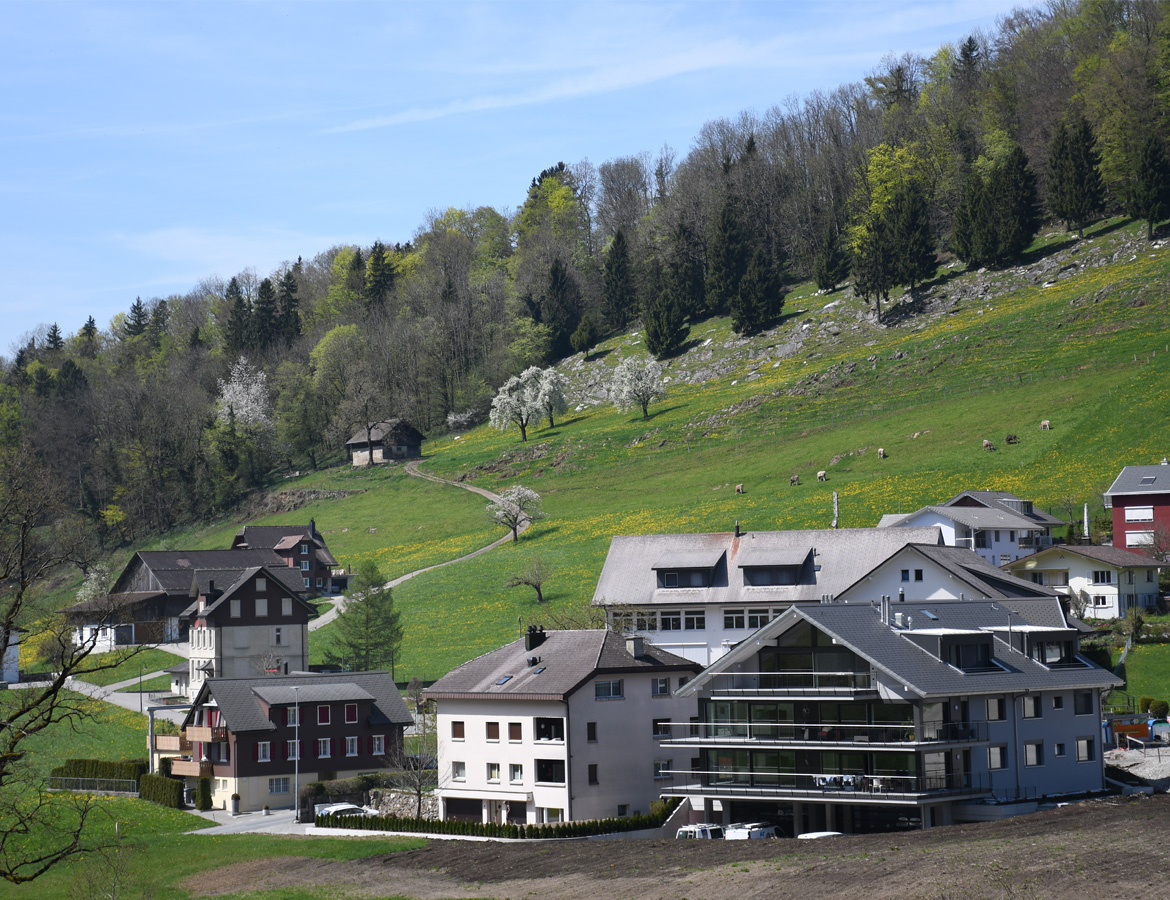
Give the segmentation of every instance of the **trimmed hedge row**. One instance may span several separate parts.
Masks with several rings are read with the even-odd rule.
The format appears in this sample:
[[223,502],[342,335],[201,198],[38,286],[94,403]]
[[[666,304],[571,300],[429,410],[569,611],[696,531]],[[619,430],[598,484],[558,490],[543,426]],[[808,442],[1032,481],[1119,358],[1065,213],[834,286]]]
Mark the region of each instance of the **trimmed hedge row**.
[[374,830],[520,839],[533,839],[574,838],[641,830],[661,827],[677,805],[678,800],[669,803],[664,810],[656,814],[552,824],[487,824],[453,820],[441,821],[389,816],[343,816],[325,815],[317,816],[314,824],[319,827]]
[[68,759],[65,764],[52,769],[51,777],[73,778],[139,780],[149,769],[148,760],[132,760],[110,761],[91,759]]
[[167,807],[181,809],[185,809],[184,790],[184,782],[160,775],[142,774],[139,784],[139,798]]

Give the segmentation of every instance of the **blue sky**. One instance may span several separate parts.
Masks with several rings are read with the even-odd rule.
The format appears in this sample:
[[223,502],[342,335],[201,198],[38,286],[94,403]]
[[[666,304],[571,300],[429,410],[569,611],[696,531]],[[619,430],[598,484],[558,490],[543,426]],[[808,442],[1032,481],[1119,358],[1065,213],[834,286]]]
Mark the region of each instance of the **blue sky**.
[[1015,3],[999,0],[971,2],[571,3],[196,3],[8,2],[0,31],[0,288],[0,354],[40,323],[57,322],[71,334],[92,314],[102,328],[135,300],[186,292],[206,276],[228,277],[249,266],[266,276],[284,260],[313,256],[335,244],[409,240],[430,209],[486,205],[508,211],[522,202],[531,177],[556,161],[595,163],[669,145],[682,157],[704,123],[864,78],[887,53],[930,53],[978,28],[989,30]]

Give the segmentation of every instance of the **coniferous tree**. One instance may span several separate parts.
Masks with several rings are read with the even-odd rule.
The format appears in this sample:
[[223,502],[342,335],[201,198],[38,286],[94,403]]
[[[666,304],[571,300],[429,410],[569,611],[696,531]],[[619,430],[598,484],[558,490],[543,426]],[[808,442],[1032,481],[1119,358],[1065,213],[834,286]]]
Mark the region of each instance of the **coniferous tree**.
[[130,309],[125,319],[124,328],[125,335],[132,338],[142,335],[146,330],[149,320],[149,314],[141,300],[138,296]]
[[667,276],[673,279],[677,299],[682,313],[693,321],[709,313],[706,300],[706,278],[699,245],[691,228],[684,222],[680,222],[674,231],[672,251],[667,267]]
[[651,273],[650,284],[643,311],[643,328],[647,349],[656,358],[661,359],[674,354],[683,346],[689,334],[689,326],[684,324],[683,315],[678,303],[678,289],[674,281],[655,266]]
[[986,203],[986,192],[982,175],[973,168],[967,175],[954,218],[954,230],[951,237],[951,248],[959,259],[973,266],[982,266],[989,257],[991,228]]
[[627,241],[623,230],[619,228],[615,232],[605,259],[603,281],[602,312],[607,326],[612,330],[620,330],[629,322],[636,310],[636,297]]
[[888,299],[890,289],[894,283],[894,261],[890,246],[889,230],[884,217],[871,215],[856,249],[853,268],[856,290],[862,297],[875,303],[877,323],[881,325],[881,302]]
[[738,293],[750,256],[750,249],[737,215],[730,199],[723,204],[712,240],[706,290],[708,309],[717,313],[729,310],[734,298]]
[[393,287],[396,274],[393,263],[386,260],[386,249],[381,241],[375,241],[370,253],[367,265],[366,282],[366,302],[372,306],[382,306]]
[[850,259],[846,248],[842,245],[835,222],[830,219],[827,225],[822,247],[814,262],[814,278],[819,290],[832,291],[848,277],[850,269]]
[[251,307],[240,286],[237,277],[232,277],[225,292],[225,301],[228,307],[229,317],[225,335],[225,340],[228,350],[235,354],[248,349],[251,333]]
[[937,269],[934,235],[930,224],[928,206],[922,187],[914,180],[908,180],[897,189],[886,213],[888,224],[894,282],[907,285],[912,293],[916,285],[934,276]]
[[45,345],[48,350],[53,351],[58,351],[62,349],[64,345],[64,341],[62,337],[57,323],[53,322],[47,334]]
[[160,299],[152,310],[146,333],[150,344],[157,349],[166,333],[169,318],[169,308],[166,299]]
[[1050,146],[1048,184],[1048,206],[1055,217],[1064,221],[1069,231],[1076,230],[1083,239],[1084,227],[1104,210],[1104,191],[1099,170],[1100,159],[1095,147],[1095,141],[1091,127],[1084,117],[1079,117],[1070,128],[1062,124],[1058,129]]
[[265,278],[259,284],[255,302],[250,319],[250,343],[253,348],[263,351],[274,345],[280,335],[278,310],[276,292],[271,279]]
[[1021,147],[1015,144],[991,174],[985,214],[996,221],[993,260],[1001,265],[1011,262],[1020,256],[1032,241],[1040,226],[1036,178]]
[[774,316],[777,309],[781,303],[779,282],[773,266],[762,248],[755,248],[740,285],[740,289],[733,299],[730,309],[733,329],[739,334],[752,335],[762,330]]
[[353,255],[350,260],[349,268],[346,274],[346,287],[354,297],[361,298],[366,297],[366,262],[360,247],[355,247]]
[[87,319],[80,331],[80,349],[81,355],[87,358],[92,358],[96,355],[98,331],[95,320],[91,314]]
[[1167,160],[1162,142],[1152,131],[1143,143],[1132,179],[1126,190],[1125,201],[1130,216],[1136,219],[1145,220],[1147,224],[1147,239],[1152,241],[1155,223],[1170,218],[1170,164]]
[[597,329],[591,314],[586,314],[582,318],[577,328],[570,337],[571,344],[575,352],[583,353],[588,360],[589,352],[597,341]]
[[297,280],[291,268],[281,278],[278,288],[279,322],[279,331],[287,347],[291,347],[300,335],[301,324],[297,294],[298,290]]
[[559,257],[554,259],[549,271],[548,286],[541,305],[541,321],[548,326],[551,332],[554,353],[559,357],[567,356],[571,350],[570,338],[580,321],[580,293],[576,283]]

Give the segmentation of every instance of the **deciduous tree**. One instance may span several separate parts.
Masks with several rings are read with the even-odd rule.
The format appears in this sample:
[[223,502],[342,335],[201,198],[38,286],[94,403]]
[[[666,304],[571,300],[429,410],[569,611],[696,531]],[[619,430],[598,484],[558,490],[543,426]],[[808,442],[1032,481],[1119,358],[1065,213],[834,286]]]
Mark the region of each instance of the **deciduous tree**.
[[514,543],[518,541],[519,531],[528,524],[544,518],[545,514],[542,508],[542,499],[536,491],[520,485],[515,485],[501,493],[498,498],[487,505],[487,513],[492,522],[510,529]]
[[609,386],[610,399],[620,411],[636,408],[640,408],[644,419],[648,418],[648,406],[665,398],[666,392],[662,382],[662,370],[660,365],[652,360],[644,362],[630,356],[615,367]]
[[543,410],[540,400],[540,377],[542,369],[532,365],[520,375],[509,378],[501,387],[493,399],[489,416],[490,425],[504,432],[513,425],[519,426],[522,442],[527,440],[527,428],[533,419],[541,415]]

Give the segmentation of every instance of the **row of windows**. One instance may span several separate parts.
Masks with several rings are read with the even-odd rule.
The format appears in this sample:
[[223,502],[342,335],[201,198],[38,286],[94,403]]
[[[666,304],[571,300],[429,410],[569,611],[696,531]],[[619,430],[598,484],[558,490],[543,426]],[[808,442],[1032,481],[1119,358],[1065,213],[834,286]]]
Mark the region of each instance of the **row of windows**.
[[[743,568],[743,583],[747,586],[790,586],[798,583],[799,573],[799,566],[752,566]],[[661,571],[657,573],[657,587],[666,589],[683,588],[705,588],[711,585],[711,571],[706,569],[696,570]]]
[[[564,760],[536,759],[534,763],[535,767],[535,779],[537,784],[564,784],[566,779],[566,765]],[[466,781],[466,763],[462,761],[452,761],[451,780],[458,782]],[[522,764],[509,764],[509,781],[514,784],[522,783],[524,778],[523,768]],[[496,783],[500,782],[501,768],[499,763],[489,762],[486,766],[487,781]]]
[[[335,755],[335,738],[318,738],[312,745],[317,759],[329,759]],[[273,758],[273,742],[265,741],[254,744],[254,759],[259,762],[271,762]],[[373,735],[368,738],[367,749],[368,755],[381,756],[386,754],[385,735]],[[348,736],[343,739],[343,755],[347,757],[356,757],[361,755],[361,739],[357,736]],[[301,742],[296,740],[283,741],[284,760],[301,760]]]
[[[701,609],[693,610],[679,610],[649,611],[632,614],[616,614],[613,620],[615,631],[694,631],[706,629],[706,611]],[[729,630],[744,629],[757,630],[767,624],[779,612],[762,608],[758,609],[731,609],[723,611],[723,628]]]
[[[1024,767],[1037,767],[1045,764],[1045,743],[1041,741],[1032,741],[1024,743]],[[1095,739],[1091,737],[1078,737],[1075,742],[1076,762],[1095,762]],[[1007,769],[1007,747],[1003,745],[989,747],[989,769]],[[1067,754],[1065,742],[1053,742],[1052,749],[1054,758],[1065,758]]]
[[[1024,695],[1023,700],[1023,718],[1039,718],[1043,716],[1044,703],[1042,695]],[[1093,695],[1091,691],[1076,691],[1074,695],[1074,714],[1078,716],[1085,715],[1092,715],[1094,711]],[[1004,707],[1002,698],[988,699],[987,706],[987,716],[989,720],[1002,720],[1004,716]],[[1058,694],[1051,697],[1051,708],[1055,711],[1064,710],[1064,696]],[[992,714],[994,709],[996,715]]]
[[[256,597],[255,602],[255,616],[260,617],[267,617],[269,613],[269,603],[267,597]],[[242,602],[240,598],[229,599],[229,617],[234,618],[240,618],[242,614]],[[281,615],[287,617],[292,615],[292,598],[286,597],[281,599]],[[256,591],[263,591],[265,579],[256,579]]]
[[[533,720],[534,740],[564,742],[564,722],[562,718],[538,717]],[[501,733],[500,721],[485,722],[485,739],[489,742],[499,742]],[[457,741],[464,741],[466,736],[466,726],[464,721],[454,719],[451,723],[451,739]],[[519,742],[523,741],[523,727],[521,722],[508,722],[508,742]]]
[[[332,707],[328,704],[318,704],[316,708],[316,721],[318,725],[330,725],[332,721]],[[284,708],[284,725],[289,726],[295,726],[306,723],[299,721],[300,706],[292,705]],[[358,703],[344,703],[344,724],[355,724],[359,721]]]

